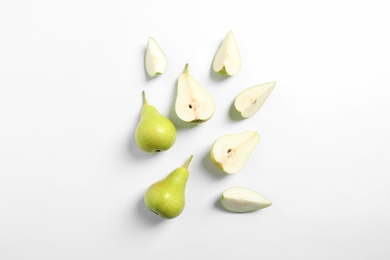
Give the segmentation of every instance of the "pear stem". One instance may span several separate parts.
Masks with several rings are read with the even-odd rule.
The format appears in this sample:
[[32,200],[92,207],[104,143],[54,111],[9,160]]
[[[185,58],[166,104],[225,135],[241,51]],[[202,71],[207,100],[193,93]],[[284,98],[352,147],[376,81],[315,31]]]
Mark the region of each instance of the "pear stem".
[[186,162],[183,167],[187,169],[188,169],[188,167],[193,157],[193,155],[191,155]]
[[148,100],[147,102],[145,91],[142,91],[142,95],[144,104],[148,104]]
[[189,72],[189,68],[188,70],[189,64],[188,63],[185,65],[184,74],[187,74],[188,76]]

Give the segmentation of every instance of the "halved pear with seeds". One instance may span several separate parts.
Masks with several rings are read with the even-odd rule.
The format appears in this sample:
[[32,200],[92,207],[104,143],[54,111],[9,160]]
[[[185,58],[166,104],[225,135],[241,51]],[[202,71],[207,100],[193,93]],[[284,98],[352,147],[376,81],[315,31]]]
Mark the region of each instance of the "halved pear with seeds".
[[167,71],[167,60],[165,55],[160,47],[157,43],[156,40],[149,36],[148,40],[144,63],[145,64],[145,68],[147,72],[150,77],[154,77]]
[[216,54],[213,61],[213,70],[218,73],[225,76],[232,76],[238,73],[241,67],[241,58],[238,46],[237,45],[235,37],[232,31],[229,31],[225,37]]
[[234,102],[235,109],[241,114],[242,117],[246,118],[250,117],[256,113],[261,107],[264,103],[275,87],[276,82],[270,82],[250,87],[246,89],[237,95]]
[[223,136],[218,138],[214,143],[211,149],[211,159],[215,165],[223,171],[229,174],[237,173],[243,169],[247,162],[252,152],[258,143],[260,139],[260,134],[256,131],[247,131],[243,132],[234,134],[227,134]]
[[271,206],[272,202],[255,191],[244,187],[233,187],[228,189],[223,192],[221,199],[221,203],[223,207],[229,211],[238,213],[242,213],[251,212]]
[[194,77],[189,74],[188,65],[187,62],[184,72],[179,76],[177,88],[177,94],[175,106],[175,110],[178,117],[185,122],[198,123],[204,122],[208,120],[213,116],[215,109],[215,103],[213,98],[197,81]]

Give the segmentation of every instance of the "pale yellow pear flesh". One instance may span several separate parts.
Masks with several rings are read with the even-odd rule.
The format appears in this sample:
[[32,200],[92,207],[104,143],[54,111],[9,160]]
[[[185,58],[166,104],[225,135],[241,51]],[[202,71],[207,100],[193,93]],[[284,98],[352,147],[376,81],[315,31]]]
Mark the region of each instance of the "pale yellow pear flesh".
[[223,192],[221,199],[221,203],[224,208],[229,211],[239,213],[243,213],[256,211],[261,209],[266,208],[272,205],[272,202],[255,191],[244,187],[233,187],[228,189]]
[[140,149],[146,152],[158,152],[165,151],[171,148],[174,144],[176,140],[176,129],[173,123],[166,117],[161,114],[154,106],[150,105],[146,99],[145,92],[142,92],[143,96],[144,105],[141,111],[141,117],[136,129],[135,134],[135,139],[137,144]]
[[188,64],[186,64],[185,71],[180,75],[178,79],[177,90],[177,95],[175,105],[175,111],[177,115],[181,120],[185,122],[198,123],[204,122],[208,120],[213,116],[215,109],[215,103],[213,98],[197,81],[194,77],[189,74],[188,68]]
[[247,162],[252,152],[257,145],[260,139],[260,134],[256,131],[247,131],[243,132],[234,134],[229,134],[219,137],[214,143],[211,149],[211,159],[215,165],[223,171],[229,174],[234,174],[239,172],[243,169]]
[[240,113],[242,117],[247,118],[252,116],[260,109],[267,99],[268,97],[275,88],[276,82],[269,82],[266,83],[250,87],[244,90],[236,96],[234,103],[236,110]]
[[213,61],[213,70],[218,73],[225,76],[232,76],[236,74],[240,71],[241,65],[241,57],[239,49],[237,45],[235,37],[231,30],[225,37],[216,54]]
[[183,166],[178,168],[173,171],[165,178],[151,185],[146,191],[144,197],[144,202],[147,208],[151,211],[163,218],[170,219],[177,217],[181,214],[185,207],[185,190],[189,175],[188,167],[193,157],[192,154]]
[[168,66],[166,57],[159,45],[157,44],[156,40],[149,36],[148,40],[144,63],[145,64],[145,68],[147,72],[150,77],[154,77],[167,71],[167,66]]

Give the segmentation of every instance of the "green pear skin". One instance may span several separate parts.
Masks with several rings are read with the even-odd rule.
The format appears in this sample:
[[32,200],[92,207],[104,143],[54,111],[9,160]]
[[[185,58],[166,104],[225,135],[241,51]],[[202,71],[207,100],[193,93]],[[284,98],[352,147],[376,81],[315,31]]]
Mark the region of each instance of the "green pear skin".
[[146,152],[158,152],[165,151],[172,147],[176,140],[176,129],[174,125],[168,118],[164,116],[153,106],[149,104],[146,98],[145,91],[142,92],[143,98],[143,106],[141,112],[141,117],[136,129],[135,134],[135,139],[137,144],[140,149]]
[[151,185],[146,191],[144,197],[144,202],[147,208],[161,217],[167,219],[171,219],[176,217],[180,215],[184,209],[185,205],[185,190],[187,182],[189,176],[189,172],[188,167],[193,157],[192,154],[184,165],[175,169],[165,178]]

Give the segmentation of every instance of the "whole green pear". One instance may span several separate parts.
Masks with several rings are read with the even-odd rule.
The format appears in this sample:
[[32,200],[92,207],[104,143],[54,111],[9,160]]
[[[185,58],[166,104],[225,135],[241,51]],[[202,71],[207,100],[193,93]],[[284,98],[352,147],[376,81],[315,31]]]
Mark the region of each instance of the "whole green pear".
[[153,106],[149,104],[146,98],[145,91],[142,92],[143,98],[143,106],[141,112],[141,117],[136,129],[135,134],[135,138],[136,142],[140,149],[146,152],[158,152],[167,150],[172,147],[175,142],[176,138],[176,129],[174,125],[168,118],[164,116]]
[[144,197],[144,201],[147,208],[158,215],[163,218],[170,219],[174,218],[180,215],[183,210],[185,206],[185,190],[187,182],[189,175],[188,167],[193,157],[192,154],[183,166],[178,168],[177,168],[170,173],[167,177],[151,185],[146,191]]

